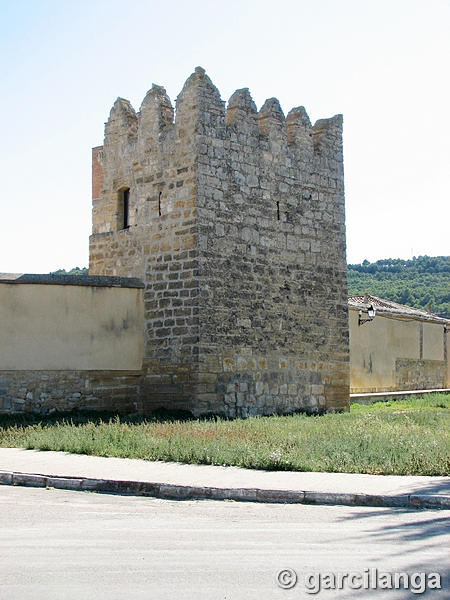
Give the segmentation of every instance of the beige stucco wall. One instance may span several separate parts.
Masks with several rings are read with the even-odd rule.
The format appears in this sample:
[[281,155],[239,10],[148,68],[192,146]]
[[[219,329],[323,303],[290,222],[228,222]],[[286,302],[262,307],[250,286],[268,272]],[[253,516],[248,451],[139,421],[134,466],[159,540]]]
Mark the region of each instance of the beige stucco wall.
[[[378,314],[373,321],[358,326],[358,310],[350,308],[349,313],[350,357],[350,384],[352,393],[364,392],[389,391],[398,389],[398,379],[402,376],[399,372],[398,360],[408,361],[416,361],[418,372],[426,370],[428,379],[434,368],[436,372],[436,382],[439,383],[442,372],[444,357],[444,340],[442,324],[409,319],[391,318]],[[409,381],[408,389],[415,389],[415,381]],[[421,327],[423,333],[421,350]],[[418,380],[418,390],[420,385]]]
[[0,370],[137,370],[141,368],[143,351],[143,312],[142,289],[110,287],[8,283],[0,283]]
[[444,360],[443,331],[443,325],[436,323],[424,323],[423,330],[423,358],[431,360]]

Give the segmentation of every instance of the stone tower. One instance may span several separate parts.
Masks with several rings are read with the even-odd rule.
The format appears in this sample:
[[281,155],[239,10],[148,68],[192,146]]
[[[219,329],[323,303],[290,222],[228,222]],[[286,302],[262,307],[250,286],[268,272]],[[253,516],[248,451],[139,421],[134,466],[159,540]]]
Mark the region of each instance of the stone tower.
[[267,99],[259,113],[247,89],[239,89],[231,96],[226,109],[215,86],[199,66],[186,82],[176,101],[176,115],[164,88],[153,85],[137,114],[127,100],[117,98],[106,124],[104,146],[93,149],[93,233],[90,239],[90,274],[140,277],[145,282],[145,354],[141,382],[141,406],[145,412],[161,406],[190,410],[195,414],[212,412],[231,416],[345,409],[348,405],[349,381],[349,359],[342,138],[342,119],[340,115],[311,124],[303,107],[292,109],[286,118],[276,98]]

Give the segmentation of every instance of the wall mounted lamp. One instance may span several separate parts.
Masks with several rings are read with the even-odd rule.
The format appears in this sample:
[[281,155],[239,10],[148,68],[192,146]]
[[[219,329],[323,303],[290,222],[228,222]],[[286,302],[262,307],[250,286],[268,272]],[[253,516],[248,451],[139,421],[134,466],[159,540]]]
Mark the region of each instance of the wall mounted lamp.
[[363,319],[362,317],[363,313],[362,310],[359,310],[358,317],[358,326],[360,326],[363,324],[367,322],[373,321],[373,318],[374,320],[376,313],[376,309],[372,306],[374,305],[369,305],[369,306],[367,310],[367,316],[368,318]]

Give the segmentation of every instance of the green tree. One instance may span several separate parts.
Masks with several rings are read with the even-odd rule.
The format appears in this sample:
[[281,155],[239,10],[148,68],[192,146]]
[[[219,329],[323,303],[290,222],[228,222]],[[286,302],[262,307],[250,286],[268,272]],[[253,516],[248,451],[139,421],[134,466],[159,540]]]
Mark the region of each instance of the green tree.
[[426,256],[418,256],[411,260],[395,259],[381,259],[371,264],[367,259],[360,264],[348,264],[348,285],[349,295],[360,295],[367,293],[414,307],[432,311],[441,316],[450,318],[450,256],[444,256],[430,257]]

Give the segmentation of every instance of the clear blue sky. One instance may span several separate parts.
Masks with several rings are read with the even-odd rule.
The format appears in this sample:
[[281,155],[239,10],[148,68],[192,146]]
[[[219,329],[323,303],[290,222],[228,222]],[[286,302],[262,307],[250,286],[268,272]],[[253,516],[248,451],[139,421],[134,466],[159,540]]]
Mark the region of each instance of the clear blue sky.
[[267,97],[277,96],[286,114],[294,106],[305,105],[312,121],[343,112],[347,218],[348,258],[350,263],[381,258],[449,254],[450,126],[449,112],[450,0],[278,0],[245,0],[221,2],[199,0],[163,2],[151,0],[0,0],[2,31],[0,42],[2,135],[0,169],[3,190],[1,203],[0,272],[40,272],[87,265],[91,215],[90,148],[102,144],[104,122],[117,95],[128,98],[137,110],[152,82],[165,86],[173,102],[195,65],[203,65],[226,101],[236,88],[249,87],[259,108]]

